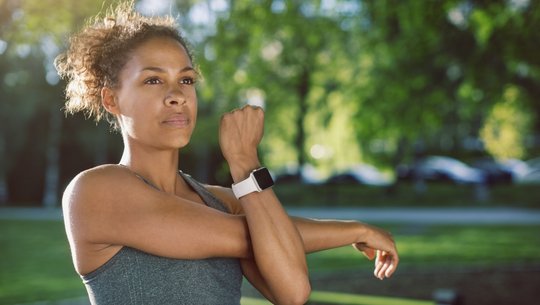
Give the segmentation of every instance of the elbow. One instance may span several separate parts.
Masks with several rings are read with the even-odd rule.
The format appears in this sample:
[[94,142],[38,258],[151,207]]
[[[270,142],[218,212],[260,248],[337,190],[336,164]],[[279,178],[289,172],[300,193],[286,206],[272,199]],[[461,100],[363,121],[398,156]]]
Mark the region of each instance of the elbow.
[[302,305],[307,303],[309,299],[311,292],[311,287],[309,281],[310,280],[306,280],[296,284],[290,286],[291,290],[287,294],[282,296],[279,300],[277,300],[276,304],[285,305]]
[[298,291],[297,296],[293,301],[292,305],[293,304],[305,304],[308,302],[311,292],[311,286],[308,279],[306,282],[304,286]]

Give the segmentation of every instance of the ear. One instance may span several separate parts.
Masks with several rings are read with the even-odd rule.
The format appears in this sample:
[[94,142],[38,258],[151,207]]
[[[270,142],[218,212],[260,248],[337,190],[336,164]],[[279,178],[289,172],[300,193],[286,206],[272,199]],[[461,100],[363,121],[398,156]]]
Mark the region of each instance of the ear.
[[118,104],[117,103],[115,93],[112,89],[107,87],[103,87],[101,90],[101,100],[102,104],[106,111],[114,115],[118,115],[120,113]]

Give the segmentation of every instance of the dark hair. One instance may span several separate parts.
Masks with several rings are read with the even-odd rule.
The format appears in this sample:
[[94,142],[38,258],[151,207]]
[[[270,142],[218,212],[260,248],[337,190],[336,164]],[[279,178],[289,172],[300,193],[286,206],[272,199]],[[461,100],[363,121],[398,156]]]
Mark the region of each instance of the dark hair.
[[55,66],[60,76],[67,80],[65,111],[69,113],[83,112],[87,117],[92,118],[97,122],[105,116],[108,122],[116,129],[117,123],[114,117],[105,111],[101,103],[101,88],[106,87],[114,88],[118,86],[118,78],[120,72],[129,59],[129,53],[145,41],[157,37],[167,37],[177,41],[183,45],[192,63],[193,58],[190,46],[179,32],[175,20],[171,17],[146,17],[135,11],[133,2],[129,1],[121,4],[111,9],[102,16],[98,15],[90,20],[79,33],[74,34],[70,39],[67,50],[55,59]]

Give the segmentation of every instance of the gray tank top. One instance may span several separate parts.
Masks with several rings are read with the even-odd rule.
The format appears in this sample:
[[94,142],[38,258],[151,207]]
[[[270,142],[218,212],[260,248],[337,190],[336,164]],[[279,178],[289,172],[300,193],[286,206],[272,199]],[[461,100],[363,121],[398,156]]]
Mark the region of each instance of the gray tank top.
[[[242,273],[238,259],[224,258],[214,258],[198,260],[172,259],[157,256],[124,246],[119,252],[103,265],[94,271],[82,277],[92,304],[97,305],[107,304],[152,305],[180,304],[191,305],[226,305],[230,304],[240,305]],[[180,172],[181,175],[194,191],[198,193],[208,206],[224,212],[228,212],[223,203],[190,176]]]

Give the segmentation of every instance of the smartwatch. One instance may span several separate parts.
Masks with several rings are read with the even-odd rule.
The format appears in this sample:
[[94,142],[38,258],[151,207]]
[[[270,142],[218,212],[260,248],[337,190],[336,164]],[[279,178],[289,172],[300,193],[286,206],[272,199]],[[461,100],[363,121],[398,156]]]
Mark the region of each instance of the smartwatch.
[[265,189],[272,187],[275,184],[267,168],[262,167],[252,171],[248,178],[238,183],[232,185],[233,192],[237,199],[239,199],[244,196],[253,192],[260,192]]

